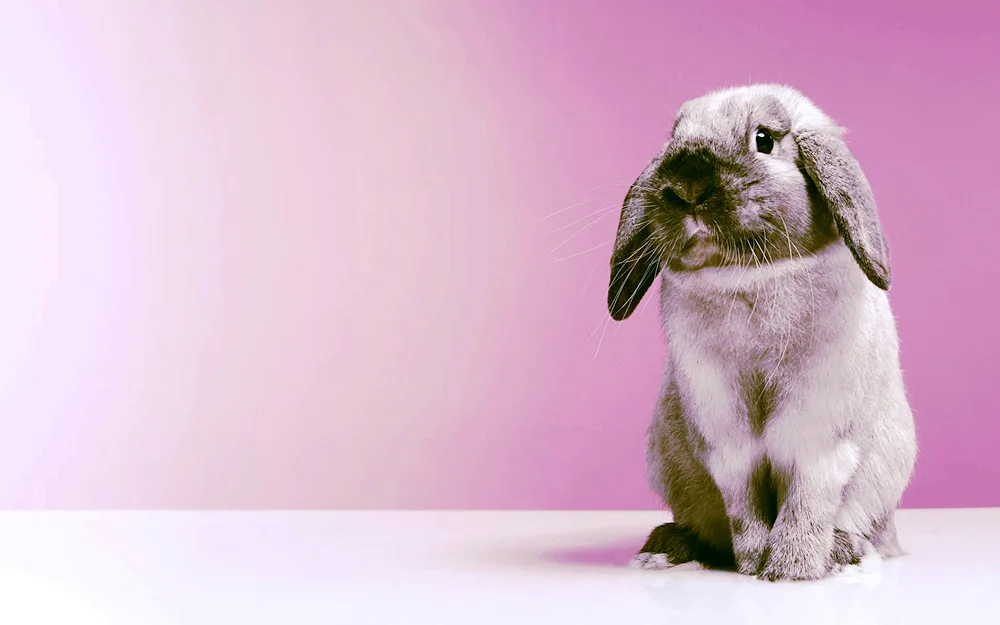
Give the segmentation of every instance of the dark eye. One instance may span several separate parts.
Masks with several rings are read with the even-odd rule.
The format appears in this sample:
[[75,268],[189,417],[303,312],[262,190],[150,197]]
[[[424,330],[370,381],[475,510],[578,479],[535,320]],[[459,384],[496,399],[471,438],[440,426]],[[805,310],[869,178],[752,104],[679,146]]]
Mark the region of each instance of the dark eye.
[[774,137],[769,130],[762,128],[758,128],[755,138],[757,151],[763,154],[770,154],[774,147]]

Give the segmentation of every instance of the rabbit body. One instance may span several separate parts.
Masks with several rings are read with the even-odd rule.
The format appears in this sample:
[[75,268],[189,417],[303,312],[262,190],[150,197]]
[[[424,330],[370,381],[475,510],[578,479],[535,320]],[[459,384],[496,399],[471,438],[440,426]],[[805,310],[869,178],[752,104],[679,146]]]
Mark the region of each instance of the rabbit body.
[[770,580],[823,578],[875,551],[886,557],[900,554],[893,514],[915,466],[916,438],[899,362],[899,341],[887,293],[890,277],[888,252],[868,184],[831,120],[796,90],[783,86],[759,85],[715,92],[684,105],[670,141],[633,186],[625,202],[612,267],[608,306],[617,320],[628,316],[659,273],[661,316],[668,349],[662,387],[649,430],[647,460],[650,484],[673,514],[673,522],[656,528],[633,563],[649,569],[695,561],[725,566]]

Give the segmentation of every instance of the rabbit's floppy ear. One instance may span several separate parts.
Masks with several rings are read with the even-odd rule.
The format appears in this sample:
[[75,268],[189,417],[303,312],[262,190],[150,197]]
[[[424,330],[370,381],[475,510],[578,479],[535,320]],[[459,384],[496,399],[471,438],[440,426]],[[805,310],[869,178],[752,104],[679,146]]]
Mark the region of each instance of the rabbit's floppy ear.
[[891,271],[889,249],[881,227],[872,190],[860,166],[843,141],[838,128],[824,128],[805,131],[796,134],[795,138],[805,170],[826,203],[846,244],[851,251],[856,261],[871,282],[883,290],[888,290],[891,282]]
[[649,178],[652,164],[631,186],[624,201],[611,260],[611,274],[608,295],[608,309],[613,320],[622,321],[632,314],[660,271],[659,251],[652,237],[652,226],[649,213],[650,208],[644,198],[647,194],[643,187]]

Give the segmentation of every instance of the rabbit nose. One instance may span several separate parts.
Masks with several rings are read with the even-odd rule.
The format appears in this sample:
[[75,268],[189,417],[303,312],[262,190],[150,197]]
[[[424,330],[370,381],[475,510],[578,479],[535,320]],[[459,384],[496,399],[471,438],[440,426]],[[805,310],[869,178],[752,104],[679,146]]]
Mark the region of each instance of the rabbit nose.
[[671,182],[664,191],[665,199],[674,200],[672,204],[682,204],[677,208],[693,211],[710,197],[716,186],[717,159],[707,148],[699,146],[684,146],[667,160],[665,170]]
[[698,180],[673,183],[663,188],[661,195],[664,201],[676,209],[688,214],[693,214],[698,211],[714,191],[715,186],[712,181]]

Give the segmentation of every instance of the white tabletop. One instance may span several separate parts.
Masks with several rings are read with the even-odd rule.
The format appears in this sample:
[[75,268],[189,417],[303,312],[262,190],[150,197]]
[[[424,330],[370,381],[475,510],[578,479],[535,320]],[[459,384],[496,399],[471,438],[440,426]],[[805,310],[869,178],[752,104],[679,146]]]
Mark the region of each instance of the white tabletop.
[[0,623],[127,624],[131,625],[287,623],[291,624],[502,623],[702,623],[753,624],[992,623],[1000,610],[1000,509],[901,511],[898,522],[907,557],[868,564],[866,569],[821,582],[772,584],[721,571],[637,571],[624,566],[651,528],[669,517],[659,512],[184,512],[0,513]]

